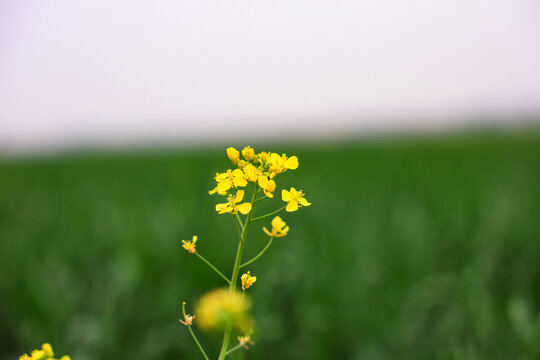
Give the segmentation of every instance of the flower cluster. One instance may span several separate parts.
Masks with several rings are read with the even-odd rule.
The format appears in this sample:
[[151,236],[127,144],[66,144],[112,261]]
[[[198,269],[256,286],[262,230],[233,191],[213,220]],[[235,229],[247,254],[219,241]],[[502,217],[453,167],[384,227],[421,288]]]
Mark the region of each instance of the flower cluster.
[[[215,210],[220,214],[230,213],[235,214],[239,212],[245,215],[249,213],[252,209],[251,203],[246,202],[240,203],[244,197],[244,190],[239,189],[248,186],[259,187],[264,193],[266,197],[273,198],[277,186],[275,180],[276,176],[289,170],[297,169],[299,165],[298,159],[295,155],[289,157],[285,154],[280,155],[276,153],[266,152],[255,153],[254,149],[248,146],[242,150],[241,155],[239,151],[232,147],[227,148],[227,155],[236,169],[228,169],[222,173],[217,173],[214,178],[216,182],[216,186],[208,194],[218,194],[226,197],[227,202],[216,205]],[[282,200],[287,202],[286,211],[291,212],[296,211],[301,206],[307,206],[311,205],[304,197],[304,193],[293,188],[288,191],[282,190]]]
[[[19,360],[56,360],[56,358],[54,358],[54,353],[52,347],[49,343],[44,343],[41,348],[42,349],[36,349],[31,352],[31,355],[24,354],[19,357]],[[65,355],[58,359],[61,360],[71,360],[70,356]]]
[[[238,236],[237,249],[231,275],[227,276],[202,255],[197,248],[197,236],[193,236],[192,240],[182,240],[182,247],[188,252],[193,254],[205,263],[228,284],[228,289],[219,289],[203,294],[194,310],[195,315],[188,314],[185,309],[186,303],[182,303],[182,317],[179,321],[187,328],[205,359],[209,358],[192,328],[194,323],[202,330],[219,330],[224,332],[223,340],[218,360],[225,360],[230,353],[242,348],[246,349],[254,343],[251,338],[254,322],[249,312],[251,303],[245,292],[257,282],[257,276],[252,276],[250,270],[241,275],[240,270],[258,260],[268,250],[274,239],[287,236],[290,228],[281,217],[275,215],[282,211],[292,212],[311,205],[306,199],[304,192],[293,187],[281,190],[281,200],[286,203],[276,210],[259,216],[252,216],[259,201],[273,199],[277,188],[276,180],[279,175],[289,170],[297,169],[299,165],[298,157],[268,152],[255,153],[254,149],[248,146],[240,152],[231,146],[225,151],[233,167],[215,175],[216,185],[208,194],[217,194],[224,197],[226,201],[215,205],[215,211],[219,214],[232,214]],[[251,259],[243,261],[242,256],[247,240],[247,232],[250,224],[273,217],[270,231],[265,226],[261,229],[268,237],[266,245]],[[229,348],[229,342],[233,332],[237,333],[238,345]],[[246,199],[246,190],[251,194],[250,199]],[[240,281],[242,292],[236,291]]]

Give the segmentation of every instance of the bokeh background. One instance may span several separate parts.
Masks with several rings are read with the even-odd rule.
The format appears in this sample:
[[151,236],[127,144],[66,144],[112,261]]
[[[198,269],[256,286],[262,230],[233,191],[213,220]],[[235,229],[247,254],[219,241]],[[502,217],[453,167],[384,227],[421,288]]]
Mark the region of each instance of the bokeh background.
[[[179,322],[182,299],[193,305],[202,293],[224,284],[204,264],[181,249],[180,240],[199,235],[198,250],[228,274],[236,248],[235,229],[229,217],[214,214],[216,199],[207,193],[214,185],[213,174],[230,166],[224,148],[246,146],[299,156],[300,167],[279,177],[278,188],[301,187],[314,205],[283,217],[291,227],[288,237],[277,239],[265,256],[249,268],[259,279],[251,290],[258,327],[254,348],[230,356],[237,359],[540,359],[540,74],[540,7],[536,1],[381,1],[193,2],[166,0],[154,2],[52,1],[0,2],[0,359],[15,359],[46,341],[75,360],[201,358],[187,331]],[[260,225],[251,228],[246,257],[257,253],[266,240]],[[212,358],[216,358],[220,336],[200,334]]]

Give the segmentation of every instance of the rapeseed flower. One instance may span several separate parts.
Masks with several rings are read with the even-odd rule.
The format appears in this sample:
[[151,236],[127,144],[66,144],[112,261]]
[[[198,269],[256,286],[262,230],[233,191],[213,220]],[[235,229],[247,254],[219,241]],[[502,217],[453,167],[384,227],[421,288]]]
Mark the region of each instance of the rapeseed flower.
[[276,184],[274,180],[269,180],[267,176],[263,175],[260,175],[258,179],[258,184],[263,190],[266,196],[270,198],[273,198],[273,194],[276,188]]
[[31,354],[32,356],[32,360],[40,360],[45,356],[45,352],[43,350],[39,350],[35,349],[37,350],[33,350]]
[[241,293],[227,289],[218,289],[205,294],[201,297],[195,311],[197,315],[196,322],[199,327],[204,330],[222,330],[232,326],[241,332],[244,332],[253,327],[253,321],[248,312],[251,305],[249,298],[244,298]]
[[182,240],[182,247],[187,251],[192,254],[195,254],[196,252],[196,248],[195,250],[197,239],[199,238],[195,235],[194,234],[191,241]]
[[52,347],[49,343],[45,343],[43,344],[42,345],[42,349],[47,357],[53,357],[54,355],[52,348]]
[[245,290],[252,286],[252,285],[256,282],[257,278],[256,276],[251,276],[249,270],[248,272],[242,275],[241,277],[242,289]]
[[220,195],[226,195],[228,190],[232,187],[244,187],[248,184],[244,177],[244,173],[239,169],[232,170],[228,169],[225,173],[220,173],[216,174],[215,178],[217,185],[213,190],[209,191],[209,194],[213,194],[217,192]]
[[298,191],[292,186],[289,191],[282,189],[282,200],[288,203],[285,210],[288,212],[293,212],[298,210],[299,206],[307,206],[312,205],[304,198],[304,194],[302,190]]
[[246,179],[251,182],[257,182],[257,180],[260,174],[260,170],[255,167],[255,166],[251,164],[247,164],[243,169],[245,178]]
[[278,216],[276,216],[271,222],[272,227],[272,231],[271,232],[266,229],[266,227],[263,227],[263,231],[269,236],[274,237],[282,237],[286,236],[289,230],[289,228],[283,220]]
[[238,190],[234,196],[232,194],[227,197],[227,203],[223,203],[215,205],[215,210],[220,214],[228,213],[235,214],[239,212],[244,215],[248,214],[251,210],[252,204],[247,202],[240,204],[237,203],[241,202],[244,196],[244,190]]
[[271,153],[268,160],[270,164],[269,170],[271,179],[272,178],[279,174],[289,169],[292,170],[297,169],[299,165],[298,158],[295,156],[288,157],[284,154],[280,155],[276,153]]
[[227,155],[233,164],[236,165],[238,164],[240,154],[238,150],[237,151],[234,147],[230,147],[226,149]]
[[26,354],[24,354],[20,356],[19,359],[20,360],[31,360],[31,358]]
[[240,345],[244,347],[245,349],[249,349],[248,348],[247,344],[252,345],[255,343],[251,340],[251,330],[249,333],[243,336],[239,336],[237,337]]
[[249,146],[246,146],[242,151],[242,155],[244,159],[250,161],[254,159],[254,154],[255,156],[254,149]]
[[178,320],[183,324],[187,326],[191,326],[193,324],[193,320],[195,317],[194,315],[192,316],[188,314],[186,314],[183,321],[182,319]]

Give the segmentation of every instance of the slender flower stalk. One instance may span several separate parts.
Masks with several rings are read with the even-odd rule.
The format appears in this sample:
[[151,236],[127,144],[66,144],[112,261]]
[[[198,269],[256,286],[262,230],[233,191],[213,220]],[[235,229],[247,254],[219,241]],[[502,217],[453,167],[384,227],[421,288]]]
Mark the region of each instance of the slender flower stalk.
[[[248,261],[242,262],[248,231],[252,223],[275,215],[284,210],[291,213],[301,207],[311,205],[304,197],[304,192],[293,189],[288,190],[282,189],[282,199],[286,204],[277,210],[257,217],[253,217],[255,204],[266,199],[272,200],[277,187],[276,178],[287,171],[298,168],[298,157],[266,152],[255,153],[254,149],[247,146],[241,152],[231,147],[227,149],[227,155],[233,165],[233,169],[229,169],[214,176],[216,184],[208,193],[225,197],[224,201],[217,204],[214,208],[218,214],[231,214],[239,240],[230,278],[226,276],[209,261],[197,251],[197,235],[190,241],[182,240],[182,247],[188,252],[196,255],[223,279],[227,282],[229,288],[214,290],[202,296],[195,310],[197,316],[185,314],[185,301],[182,306],[183,320],[179,321],[187,326],[190,333],[204,358],[208,360],[207,355],[192,329],[193,319],[201,330],[211,329],[223,331],[223,338],[218,360],[225,360],[228,355],[242,348],[248,349],[248,345],[255,344],[251,339],[253,320],[248,312],[251,305],[250,297],[246,294],[257,280],[257,276],[252,276],[249,270],[240,277],[240,269],[251,264],[264,255],[275,239],[288,235],[289,227],[278,215],[271,221],[271,232],[265,226],[262,231],[269,236],[268,242],[258,254]],[[234,332],[237,336],[239,343],[229,349],[229,344]],[[246,187],[252,197],[248,203],[245,199]],[[241,279],[241,293],[236,289]]]

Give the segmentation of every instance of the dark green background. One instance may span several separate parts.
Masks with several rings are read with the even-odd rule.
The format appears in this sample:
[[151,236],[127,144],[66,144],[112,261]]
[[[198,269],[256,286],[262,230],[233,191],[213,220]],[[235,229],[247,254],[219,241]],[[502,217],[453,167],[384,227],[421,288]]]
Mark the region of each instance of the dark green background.
[[[251,290],[258,327],[257,345],[244,354],[247,359],[539,359],[540,353],[540,134],[536,132],[506,134],[473,134],[410,138],[366,139],[348,143],[308,144],[280,143],[266,149],[298,155],[301,167],[278,178],[278,191],[291,185],[304,190],[313,205],[282,217],[292,227],[289,236],[276,240],[266,256],[248,268],[259,279]],[[105,359],[200,359],[186,328],[178,324],[182,299],[193,305],[200,294],[223,285],[223,281],[180,247],[180,240],[199,234],[198,250],[229,275],[236,246],[235,230],[229,216],[219,216],[212,210],[219,197],[206,194],[214,185],[213,174],[230,166],[223,147],[124,154],[65,155],[53,158],[5,160],[0,163],[0,359],[12,359],[48,340],[60,354],[70,354],[74,360]],[[254,254],[263,246],[266,238],[259,227],[268,223],[253,226],[248,237],[247,256]],[[213,358],[217,353],[220,337],[200,335]],[[267,209],[282,206],[278,197]]]

